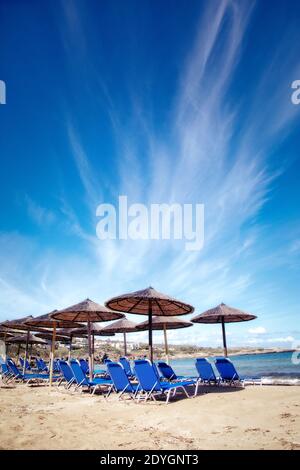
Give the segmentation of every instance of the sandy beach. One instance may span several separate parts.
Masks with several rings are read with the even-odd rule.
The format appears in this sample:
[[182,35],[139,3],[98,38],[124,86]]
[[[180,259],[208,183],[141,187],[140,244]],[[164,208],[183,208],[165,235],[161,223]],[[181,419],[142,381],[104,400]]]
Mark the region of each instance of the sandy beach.
[[0,388],[0,449],[115,449],[119,450],[132,449],[154,450],[201,449],[300,449],[300,388],[279,386],[249,386],[243,389],[204,387],[195,399],[179,399],[166,405],[162,402],[135,403],[127,399],[120,401],[114,396],[107,400],[101,395],[92,396],[87,393],[71,393],[55,387],[51,390],[45,386],[29,386],[19,384],[14,388]]

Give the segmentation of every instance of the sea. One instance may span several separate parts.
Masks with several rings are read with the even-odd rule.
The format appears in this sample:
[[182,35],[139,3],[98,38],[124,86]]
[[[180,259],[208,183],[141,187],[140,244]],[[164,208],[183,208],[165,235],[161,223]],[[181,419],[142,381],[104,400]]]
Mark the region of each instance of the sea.
[[[250,354],[229,356],[241,378],[261,379],[263,384],[268,385],[300,385],[300,351],[294,352],[281,352],[257,354]],[[171,359],[170,364],[178,375],[196,376],[195,364],[195,360],[191,358],[183,358],[181,359]],[[214,358],[212,357],[207,359],[214,365]]]

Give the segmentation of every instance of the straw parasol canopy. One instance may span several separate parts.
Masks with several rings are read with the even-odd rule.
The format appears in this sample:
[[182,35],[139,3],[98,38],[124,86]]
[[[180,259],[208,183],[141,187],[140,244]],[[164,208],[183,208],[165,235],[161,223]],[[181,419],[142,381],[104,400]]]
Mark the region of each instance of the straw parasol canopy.
[[82,325],[79,323],[73,322],[69,320],[62,320],[53,319],[51,315],[58,311],[54,309],[52,312],[36,317],[26,321],[26,324],[32,327],[43,327],[52,329],[52,339],[50,359],[50,370],[49,385],[52,386],[53,371],[54,353],[55,349],[56,333],[56,329],[60,327],[69,328],[79,327]]
[[6,343],[13,344],[26,344],[28,341],[28,344],[47,344],[46,341],[30,333],[29,332],[29,337],[27,340],[27,335],[25,335],[13,336],[12,338],[8,338],[6,341]]
[[[163,330],[164,332],[165,351],[166,353],[167,362],[169,362],[169,354],[168,347],[167,334],[166,330],[173,329],[178,329],[185,328],[193,326],[192,322],[185,321],[175,317],[159,316],[155,316],[152,320],[152,330]],[[145,320],[145,322],[138,324],[136,328],[140,331],[144,331],[149,329],[149,322]]]
[[39,328],[32,328],[32,326],[28,325],[27,322],[34,319],[35,318],[31,315],[29,316],[23,317],[19,319],[13,320],[7,320],[1,323],[0,325],[1,329],[2,327],[7,328],[12,330],[31,331],[44,331],[43,329]]
[[127,346],[126,333],[136,332],[137,331],[136,326],[137,328],[137,324],[129,320],[125,317],[125,318],[119,320],[103,328],[103,331],[109,334],[114,333],[123,333],[124,337],[124,354],[126,357],[127,353]]
[[2,329],[0,329],[0,338],[4,340],[5,342],[6,338],[8,338],[13,336],[13,333],[10,331],[9,331],[5,328]]
[[52,318],[62,320],[67,320],[75,322],[98,322],[114,320],[125,317],[122,313],[112,311],[105,307],[89,299],[87,299],[79,303],[58,311],[52,313]]
[[128,313],[148,315],[149,327],[149,352],[150,360],[153,361],[152,331],[153,315],[162,316],[174,316],[188,314],[193,312],[194,308],[190,305],[160,292],[156,291],[153,287],[149,287],[149,288],[118,296],[111,299],[106,302],[106,306],[112,309]]
[[[37,337],[48,340],[52,341],[53,337],[53,332],[51,331],[46,331],[48,332],[38,333],[36,335]],[[55,337],[55,340],[58,341],[65,343],[69,343],[70,339],[68,336],[62,335],[59,333],[57,333]]]
[[[42,328],[34,327],[34,328],[26,323],[28,322],[26,321],[32,320],[33,316],[31,315],[29,316],[24,317],[14,320],[8,320],[1,323],[0,326],[8,329],[15,330],[27,331],[27,336],[28,340],[29,338],[30,331],[41,331],[42,333],[43,329]],[[28,349],[29,343],[27,340],[25,350],[25,359],[23,369],[23,375],[25,372],[25,364],[28,357]]]
[[214,324],[218,323],[222,323],[223,346],[224,350],[224,355],[227,356],[227,348],[225,327],[225,323],[229,323],[249,321],[258,318],[254,315],[229,306],[221,302],[221,304],[198,315],[191,320],[194,323]]
[[106,307],[99,304],[87,298],[86,300],[56,312],[51,315],[53,319],[86,322],[87,322],[88,330],[89,363],[90,375],[91,381],[93,377],[93,367],[92,350],[91,335],[92,337],[91,328],[91,322],[98,322],[114,320],[119,319],[124,317],[123,313],[115,312],[110,310]]

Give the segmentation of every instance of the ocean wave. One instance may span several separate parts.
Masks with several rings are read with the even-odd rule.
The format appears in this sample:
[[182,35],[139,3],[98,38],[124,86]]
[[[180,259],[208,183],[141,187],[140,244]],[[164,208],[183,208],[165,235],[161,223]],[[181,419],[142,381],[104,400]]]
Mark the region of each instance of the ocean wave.
[[267,376],[261,377],[261,381],[263,385],[295,385],[300,386],[300,377],[290,376],[274,375],[272,376]]

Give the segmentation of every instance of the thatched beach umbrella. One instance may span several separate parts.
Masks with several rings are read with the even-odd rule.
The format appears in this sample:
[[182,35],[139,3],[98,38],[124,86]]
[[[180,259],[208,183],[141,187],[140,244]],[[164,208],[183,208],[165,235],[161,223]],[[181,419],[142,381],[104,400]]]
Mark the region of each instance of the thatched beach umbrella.
[[194,308],[190,305],[157,291],[154,288],[150,287],[143,290],[138,291],[118,296],[111,299],[106,302],[106,306],[112,309],[128,313],[148,315],[149,329],[149,357],[152,362],[153,360],[152,328],[153,315],[160,316],[174,316],[187,314],[193,312]]
[[[43,345],[48,344],[44,340],[30,333],[26,334],[17,336],[13,336],[10,338],[6,339],[6,344],[17,344],[18,346],[17,356],[19,357],[20,347],[23,344],[32,346],[33,344],[38,345]],[[26,363],[25,365],[25,370],[26,368]],[[27,362],[27,357],[26,360]]]
[[221,323],[222,325],[223,347],[224,351],[224,355],[227,356],[227,348],[225,327],[225,323],[241,322],[248,321],[258,318],[256,316],[242,311],[238,309],[228,306],[222,302],[221,304],[214,308],[208,310],[198,315],[191,320],[194,323],[212,324]]
[[30,333],[29,334],[29,335],[26,334],[22,335],[14,336],[6,340],[6,343],[11,344],[26,344],[27,341],[29,345],[30,344],[39,344],[43,345],[47,344],[46,341]]
[[[175,317],[158,316],[154,316],[152,320],[152,330],[162,330],[164,333],[164,338],[165,348],[167,363],[169,363],[169,356],[167,336],[167,330],[174,329],[178,329],[185,328],[193,326],[192,322],[185,321]],[[137,330],[144,331],[149,329],[149,321],[144,322],[137,325]]]
[[[38,337],[52,342],[53,336],[53,331],[46,331],[48,332],[38,333],[35,335]],[[60,334],[59,330],[56,331],[55,340],[58,341],[59,341],[63,343],[69,343],[70,340],[68,336]]]
[[1,329],[0,327],[0,339],[3,339],[4,341],[9,338],[13,336],[13,333],[9,331],[5,328]]
[[40,327],[48,328],[52,329],[52,338],[50,358],[50,368],[49,385],[52,386],[53,370],[54,357],[56,336],[56,332],[57,328],[68,328],[81,327],[80,323],[76,323],[76,322],[53,319],[51,315],[58,310],[53,310],[55,311],[30,319],[25,323],[33,328]]
[[127,318],[123,318],[123,319],[117,321],[103,328],[103,331],[109,333],[123,333],[124,343],[124,354],[126,357],[127,353],[127,346],[126,333],[137,332],[136,328],[137,324],[133,322],[128,320]]
[[103,306],[89,299],[87,299],[79,303],[66,308],[52,314],[52,318],[60,320],[65,320],[83,322],[87,323],[88,329],[88,337],[89,359],[90,379],[92,380],[93,377],[92,360],[91,327],[91,323],[96,322],[108,321],[123,318],[123,314],[118,312],[114,312]]
[[29,339],[30,331],[43,331],[43,329],[41,328],[34,328],[31,326],[27,325],[27,321],[31,320],[34,318],[31,314],[30,316],[23,317],[19,319],[13,320],[8,320],[1,323],[0,326],[8,329],[9,330],[20,330],[24,332],[27,332],[27,337],[28,341],[26,342],[25,353],[25,357],[23,369],[23,375],[25,372],[25,365],[26,361],[28,358],[28,353]]
[[[92,359],[93,366],[94,368],[94,363],[95,343],[95,336],[114,336],[114,333],[104,332],[105,328],[97,323],[92,323],[91,327],[92,343]],[[89,327],[85,326],[84,327],[78,328],[71,330],[70,335],[71,335],[70,339],[69,360],[71,355],[72,338],[75,337],[87,337],[88,335],[88,328]]]

